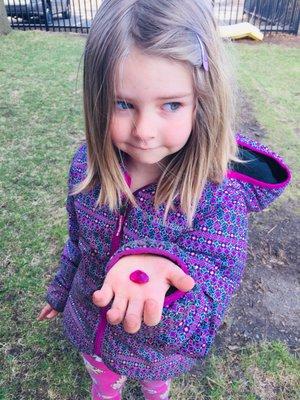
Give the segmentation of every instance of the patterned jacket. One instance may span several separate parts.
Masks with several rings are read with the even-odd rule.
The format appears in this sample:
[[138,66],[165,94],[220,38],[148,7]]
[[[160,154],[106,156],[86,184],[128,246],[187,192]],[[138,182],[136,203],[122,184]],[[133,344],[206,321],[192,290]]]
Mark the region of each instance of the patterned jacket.
[[[87,193],[67,197],[67,208],[69,220],[69,236],[62,252],[59,268],[46,294],[46,300],[55,309],[63,313],[63,322],[65,335],[79,351],[98,355],[111,370],[134,379],[165,380],[179,375],[195,366],[198,360],[207,355],[232,297],[239,285],[246,262],[247,251],[248,213],[262,210],[281,194],[290,180],[290,171],[279,156],[263,145],[237,134],[240,157],[250,161],[246,164],[231,163],[225,180],[220,184],[207,182],[194,219],[192,228],[188,228],[186,218],[180,209],[179,198],[174,200],[175,210],[170,210],[166,226],[162,224],[164,205],[155,211],[153,204],[156,182],[134,191],[138,209],[128,205],[117,212],[111,212],[107,206],[93,208],[100,191],[100,184]],[[141,329],[135,334],[126,333],[121,324],[113,326],[107,323],[105,315],[110,306],[99,308],[92,303],[92,293],[101,287],[108,271],[122,256],[147,253],[155,254],[168,258],[193,277],[196,283],[193,289],[186,293],[171,287],[165,297],[162,319],[158,325],[149,327],[142,323]],[[87,170],[87,147],[84,143],[76,152],[71,164],[69,175],[69,190],[84,178]],[[124,171],[129,186],[131,177]]]

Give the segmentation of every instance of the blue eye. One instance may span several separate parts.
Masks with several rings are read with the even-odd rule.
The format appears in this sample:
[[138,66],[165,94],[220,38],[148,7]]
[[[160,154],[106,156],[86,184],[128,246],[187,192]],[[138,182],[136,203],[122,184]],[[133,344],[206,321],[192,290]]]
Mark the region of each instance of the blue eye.
[[163,105],[166,106],[170,106],[170,108],[166,111],[170,111],[172,112],[176,111],[181,107],[181,103],[177,102],[170,102]]
[[[120,110],[124,111],[125,110],[132,109],[134,108],[133,105],[123,100],[117,100],[115,103],[117,109]],[[163,107],[167,107],[166,110],[166,111],[173,112],[177,111],[182,105],[181,103],[177,102],[171,102],[163,104]]]
[[121,110],[125,110],[129,109],[134,107],[129,103],[125,101],[116,101],[115,104],[117,109]]

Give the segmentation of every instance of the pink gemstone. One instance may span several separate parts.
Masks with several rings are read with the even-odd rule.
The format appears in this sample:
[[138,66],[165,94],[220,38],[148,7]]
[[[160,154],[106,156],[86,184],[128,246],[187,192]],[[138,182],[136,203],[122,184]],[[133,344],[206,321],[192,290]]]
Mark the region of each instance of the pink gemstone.
[[130,280],[136,283],[143,284],[143,283],[147,283],[149,280],[149,276],[144,272],[140,270],[135,270],[137,271],[133,271],[130,275]]

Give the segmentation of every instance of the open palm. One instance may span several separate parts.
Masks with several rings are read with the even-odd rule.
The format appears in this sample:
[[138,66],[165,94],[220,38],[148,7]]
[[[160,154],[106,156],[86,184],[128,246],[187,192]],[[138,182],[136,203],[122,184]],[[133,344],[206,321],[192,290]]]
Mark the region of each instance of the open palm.
[[[100,290],[95,291],[93,295],[93,303],[100,307],[107,306],[113,298],[112,308],[107,312],[107,319],[109,323],[114,325],[123,322],[124,328],[128,333],[135,333],[140,329],[142,320],[146,325],[151,326],[157,325],[161,319],[165,294],[171,285],[184,292],[191,290],[195,283],[192,277],[186,274],[175,264],[169,259],[159,256],[151,254],[142,254],[140,255],[131,255],[123,257],[110,269]],[[149,276],[149,281],[144,284],[139,284],[132,282],[129,278],[129,274],[139,268]]]

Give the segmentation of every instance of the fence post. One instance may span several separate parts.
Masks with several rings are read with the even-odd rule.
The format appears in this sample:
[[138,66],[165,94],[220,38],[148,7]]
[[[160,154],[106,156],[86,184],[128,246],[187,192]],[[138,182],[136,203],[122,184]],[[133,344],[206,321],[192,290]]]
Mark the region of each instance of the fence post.
[[47,31],[49,31],[49,29],[47,17],[47,11],[46,9],[45,0],[42,0],[42,4],[43,12],[44,19],[46,30]]
[[300,16],[300,8],[298,11],[298,16],[296,22],[294,31],[292,32],[294,35],[298,35],[299,28]]
[[8,34],[11,30],[10,24],[9,24],[5,7],[4,2],[3,0],[0,0],[0,35],[4,35]]

